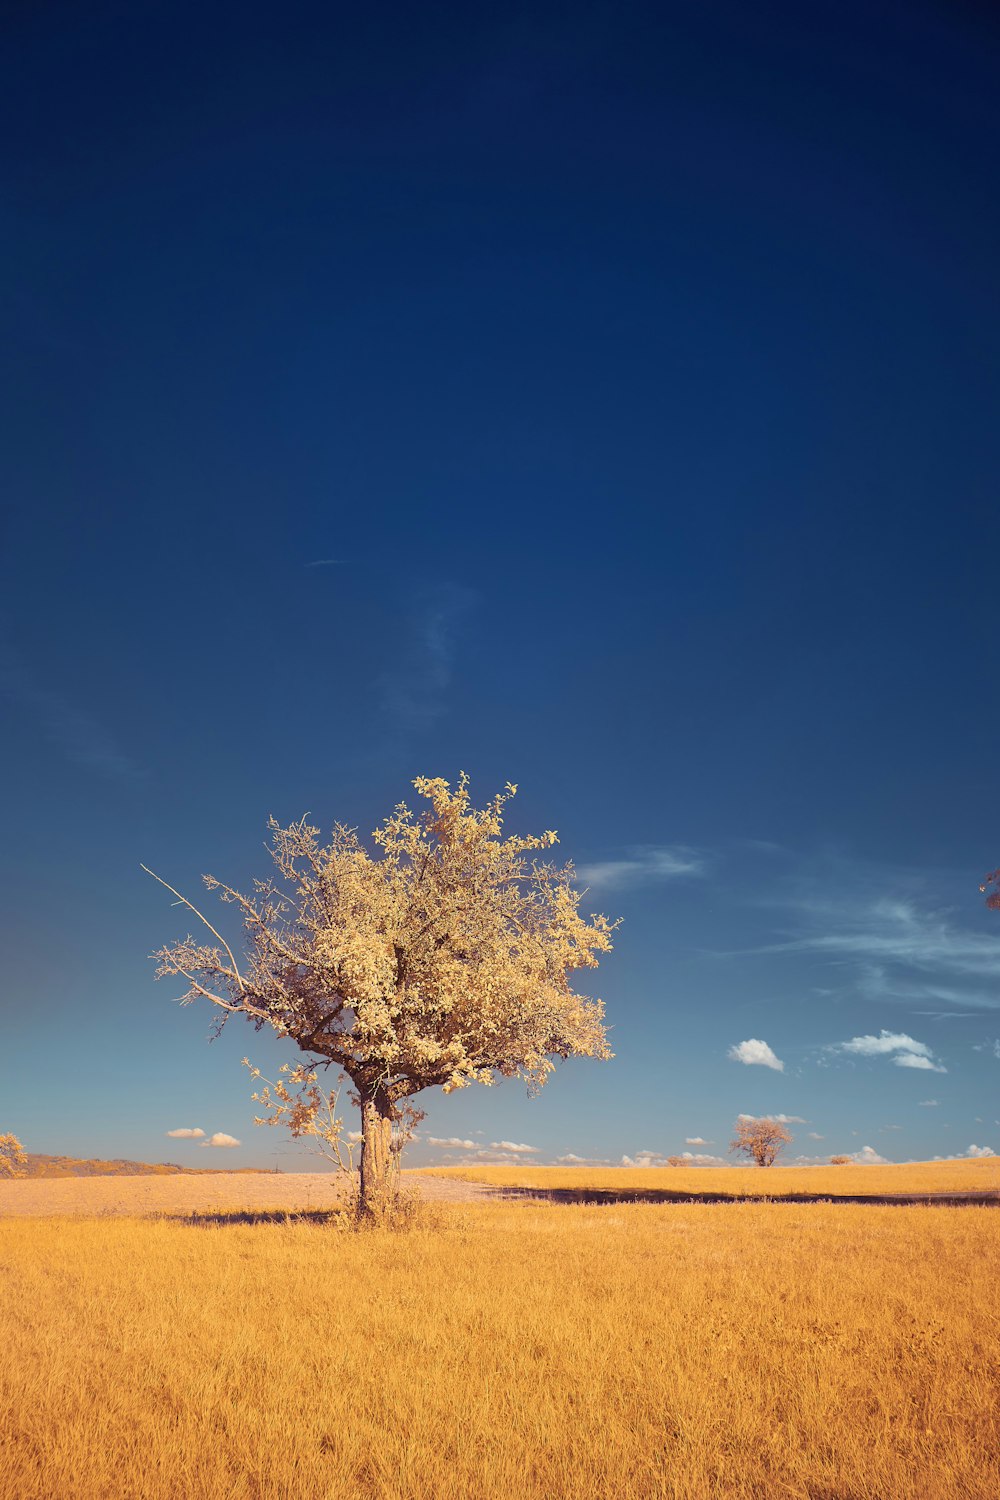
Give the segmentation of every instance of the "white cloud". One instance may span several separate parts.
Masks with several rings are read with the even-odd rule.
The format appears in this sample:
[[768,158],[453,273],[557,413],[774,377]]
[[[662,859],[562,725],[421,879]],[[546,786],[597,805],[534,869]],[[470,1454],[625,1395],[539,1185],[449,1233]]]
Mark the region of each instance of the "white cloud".
[[713,1143],[700,1137],[689,1137],[685,1139],[685,1144],[689,1146],[694,1145],[707,1145]]
[[427,1137],[427,1144],[438,1147],[449,1148],[476,1149],[476,1142],[455,1137],[449,1138],[445,1138]]
[[355,1130],[347,1132],[347,1139],[350,1144],[359,1144],[363,1139],[363,1132]]
[[680,1154],[686,1163],[698,1166],[723,1166],[728,1164],[725,1158],[713,1154],[697,1153],[685,1152]]
[[939,1073],[947,1073],[947,1068],[927,1057],[915,1054],[907,1053],[894,1056],[892,1060],[896,1066],[913,1069],[932,1071]]
[[536,1153],[541,1149],[531,1145],[516,1143],[508,1141],[491,1142],[491,1149],[497,1151],[502,1151],[517,1154],[525,1154]]
[[577,1155],[573,1153],[569,1153],[555,1158],[556,1163],[565,1165],[580,1164],[586,1164],[589,1159]]
[[207,1140],[203,1142],[203,1146],[213,1147],[230,1148],[240,1147],[241,1143],[237,1138],[223,1132],[216,1132]]
[[744,1112],[740,1112],[736,1118],[747,1121],[761,1119],[766,1119],[785,1124],[790,1123],[809,1123],[803,1117],[793,1116],[782,1113],[757,1115]]
[[888,1164],[888,1160],[875,1151],[870,1145],[866,1145],[859,1150],[851,1154],[854,1161],[860,1164]]
[[727,1055],[729,1059],[748,1065],[762,1065],[777,1071],[784,1071],[784,1063],[779,1060],[769,1045],[764,1041],[752,1038],[730,1047]]
[[836,1049],[844,1052],[870,1056],[888,1054],[898,1051],[903,1051],[926,1056],[930,1056],[930,1049],[926,1045],[915,1040],[903,1033],[893,1033],[883,1029],[878,1036],[868,1035],[855,1037],[848,1041],[834,1045]]
[[810,1139],[817,1140],[821,1140],[826,1138],[820,1133],[814,1131],[807,1132],[807,1134]]
[[195,1139],[204,1137],[205,1132],[199,1128],[178,1128],[166,1131],[168,1137],[179,1139]]
[[939,1103],[936,1099],[927,1099],[919,1102],[920,1107],[938,1107]]
[[967,1149],[965,1155],[971,1158],[976,1158],[991,1157],[995,1155],[993,1149],[987,1146],[978,1146],[972,1143]]
[[639,1151],[634,1158],[624,1153],[621,1159],[621,1165],[625,1167],[638,1167],[647,1168],[662,1165],[665,1159],[660,1153]]
[[889,1056],[894,1064],[901,1067],[945,1073],[948,1069],[934,1060],[932,1051],[927,1045],[914,1039],[905,1033],[895,1033],[882,1029],[879,1034],[858,1036],[844,1042],[831,1045],[828,1050],[848,1054],[868,1057]]
[[705,860],[698,852],[685,846],[640,846],[630,850],[627,858],[582,864],[577,869],[577,877],[588,887],[615,889],[685,876],[702,876],[705,872]]

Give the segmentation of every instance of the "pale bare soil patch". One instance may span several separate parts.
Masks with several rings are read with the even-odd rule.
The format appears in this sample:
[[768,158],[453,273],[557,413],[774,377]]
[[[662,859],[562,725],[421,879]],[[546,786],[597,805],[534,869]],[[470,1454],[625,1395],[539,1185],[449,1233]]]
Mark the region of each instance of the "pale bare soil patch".
[[217,1210],[263,1209],[312,1210],[336,1207],[344,1190],[344,1179],[333,1173],[231,1175],[222,1173],[191,1176],[97,1176],[84,1178],[0,1180],[0,1216],[107,1215],[187,1214]]
[[167,1219],[10,1217],[0,1220],[0,1495],[32,1500],[542,1500],[995,1500],[1000,1491],[1000,1242],[994,1209],[761,1204],[583,1207],[498,1202],[438,1210],[434,1231],[347,1233],[308,1222],[198,1225]]
[[[337,1208],[348,1183],[344,1175],[330,1172],[291,1174],[216,1174],[158,1177],[145,1175],[13,1180],[0,1177],[0,1215],[39,1217],[69,1215],[186,1215],[199,1213],[279,1210],[306,1212]],[[429,1201],[468,1203],[495,1196],[497,1190],[466,1182],[443,1180],[408,1172],[403,1174],[404,1183]]]

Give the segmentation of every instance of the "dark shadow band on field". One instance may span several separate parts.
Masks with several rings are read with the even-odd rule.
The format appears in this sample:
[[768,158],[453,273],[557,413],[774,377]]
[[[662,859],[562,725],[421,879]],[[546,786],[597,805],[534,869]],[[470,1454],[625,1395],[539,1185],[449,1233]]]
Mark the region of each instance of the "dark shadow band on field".
[[195,1227],[220,1227],[269,1224],[279,1225],[300,1224],[328,1225],[339,1216],[337,1210],[234,1210],[196,1211],[188,1213],[162,1213],[160,1217]]
[[496,1188],[494,1196],[508,1200],[537,1201],[562,1204],[605,1205],[632,1203],[661,1204],[709,1204],[784,1203],[795,1204],[826,1203],[883,1206],[977,1206],[1000,1207],[1000,1191],[989,1192],[975,1191],[943,1194],[872,1195],[856,1194],[802,1193],[750,1194],[698,1193],[664,1189],[603,1190],[597,1189],[552,1189],[504,1186]]

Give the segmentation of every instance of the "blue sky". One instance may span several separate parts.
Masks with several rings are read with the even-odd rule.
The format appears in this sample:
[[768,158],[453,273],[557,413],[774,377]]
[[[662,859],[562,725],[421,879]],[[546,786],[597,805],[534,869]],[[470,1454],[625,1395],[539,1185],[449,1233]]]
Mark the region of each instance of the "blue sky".
[[254,1130],[244,1053],[269,1071],[285,1054],[247,1026],[207,1045],[211,1015],[174,1006],[146,954],[185,928],[140,861],[193,895],[203,870],[240,885],[263,871],[266,816],[374,828],[416,775],[470,775],[479,798],[517,781],[511,828],[555,828],[590,885],[594,906],[625,921],[595,982],[613,1028],[614,1062],[562,1066],[537,1100],[515,1085],[433,1096],[412,1163],[504,1153],[533,1160],[722,1154],[739,1112],[795,1116],[793,1154],[870,1151],[897,1161],[1000,1147],[1000,922],[977,893],[982,872],[1000,862],[996,600],[1000,215],[995,186],[1000,25],[985,6],[709,4],[406,8],[37,5],[4,22],[2,170],[4,367],[0,635],[4,777],[0,1121],[35,1151],[294,1168],[311,1162],[281,1134]]

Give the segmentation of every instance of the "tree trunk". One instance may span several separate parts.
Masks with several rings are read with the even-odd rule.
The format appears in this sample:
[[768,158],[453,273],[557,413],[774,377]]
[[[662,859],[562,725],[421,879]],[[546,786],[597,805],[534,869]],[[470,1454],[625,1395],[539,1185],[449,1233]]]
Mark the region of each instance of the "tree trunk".
[[384,1090],[377,1087],[370,1091],[360,1088],[362,1123],[362,1147],[360,1167],[360,1188],[359,1217],[380,1221],[395,1200],[398,1183],[398,1157],[392,1150],[392,1106]]

